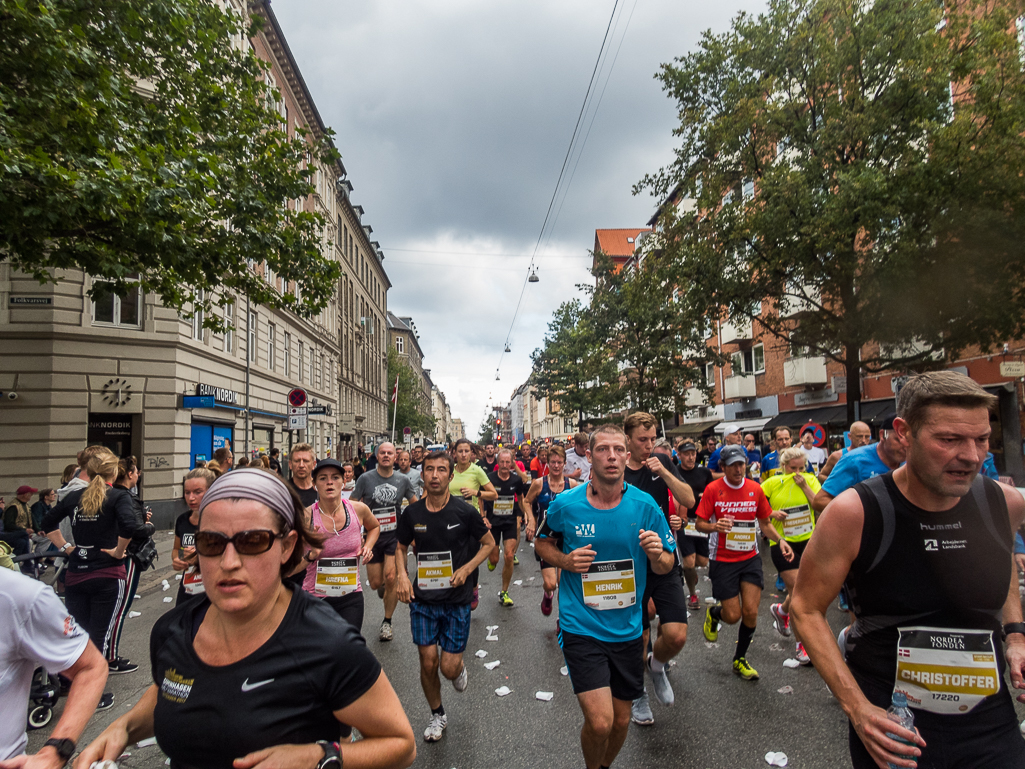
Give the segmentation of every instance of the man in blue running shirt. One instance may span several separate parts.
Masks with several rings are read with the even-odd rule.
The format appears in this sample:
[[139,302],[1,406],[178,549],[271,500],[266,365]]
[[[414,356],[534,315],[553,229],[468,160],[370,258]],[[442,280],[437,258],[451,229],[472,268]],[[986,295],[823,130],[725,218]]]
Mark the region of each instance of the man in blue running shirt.
[[676,543],[664,515],[651,496],[623,482],[627,455],[625,432],[617,425],[603,425],[591,434],[588,457],[592,464],[590,482],[559,494],[552,503],[534,546],[542,560],[564,570],[559,593],[560,640],[573,688],[584,716],[581,743],[587,769],[609,767],[623,745],[629,726],[632,702],[643,693],[642,633],[644,628],[642,609],[648,562],[655,574],[667,574],[675,564]]

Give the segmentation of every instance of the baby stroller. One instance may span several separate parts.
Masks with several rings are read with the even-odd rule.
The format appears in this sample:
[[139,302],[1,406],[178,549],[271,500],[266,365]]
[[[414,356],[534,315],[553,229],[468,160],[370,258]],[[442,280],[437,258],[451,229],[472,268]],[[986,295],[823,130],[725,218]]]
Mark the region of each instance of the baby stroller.
[[[28,729],[33,730],[42,728],[49,724],[52,719],[55,706],[62,693],[62,685],[58,674],[49,674],[45,668],[39,667],[34,671],[29,696]],[[46,564],[39,562],[49,559],[54,559],[55,563],[54,585],[57,577],[66,567],[66,555],[52,552],[45,553],[33,553],[13,557],[12,560],[17,567],[22,568],[25,574],[41,581],[41,577],[46,570]]]

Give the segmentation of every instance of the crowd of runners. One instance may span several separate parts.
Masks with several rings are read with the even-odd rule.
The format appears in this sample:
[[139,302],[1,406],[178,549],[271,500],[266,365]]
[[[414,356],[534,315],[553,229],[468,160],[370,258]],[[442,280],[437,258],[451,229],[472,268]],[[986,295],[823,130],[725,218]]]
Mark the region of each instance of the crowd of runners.
[[[185,510],[175,523],[172,564],[182,575],[176,603],[152,628],[148,666],[119,656],[120,625],[152,541],[146,511],[132,492],[134,466],[101,447],[85,448],[55,502],[27,528],[53,545],[47,555],[67,559],[63,604],[50,586],[0,568],[0,769],[60,767],[77,753],[76,769],[119,757],[128,744],[154,735],[174,767],[397,767],[411,765],[418,747],[409,719],[426,723],[422,740],[437,743],[447,727],[442,678],[458,693],[471,685],[464,659],[473,611],[483,599],[508,607],[521,536],[531,542],[544,584],[538,611],[552,620],[584,722],[578,739],[587,769],[611,767],[631,727],[654,724],[651,700],[674,706],[672,659],[686,652],[689,619],[714,643],[723,624],[739,624],[731,666],[741,685],[760,676],[749,654],[765,583],[761,548],[768,547],[782,601],[770,605],[774,633],[793,642],[795,659],[816,669],[850,720],[850,755],[854,767],[1024,767],[1025,753],[1010,690],[1025,689],[1025,636],[1018,576],[1025,501],[1019,492],[984,475],[995,398],[960,373],[938,372],[911,378],[900,393],[896,417],[876,427],[850,425],[850,447],[828,454],[786,428],[774,429],[769,453],[758,450],[755,436],[728,428],[721,444],[658,440],[656,418],[642,412],[533,452],[457,440],[447,451],[402,450],[383,442],[365,467],[316,456],[308,444],[292,447],[286,466],[234,467],[230,453],[184,477]],[[393,642],[393,613],[407,610],[429,716],[404,712],[386,672],[364,643],[364,584],[384,603],[378,641]],[[39,753],[25,757],[24,709],[37,666],[62,675],[68,698],[50,739]],[[94,710],[112,707],[105,679],[148,667],[153,683],[138,701],[87,747],[76,744]],[[885,718],[894,694],[904,696],[916,718],[913,732]],[[477,576],[483,565],[502,572],[498,595],[482,595]],[[850,621],[831,629],[825,613],[837,601]],[[698,570],[707,568],[713,603],[701,603]]]

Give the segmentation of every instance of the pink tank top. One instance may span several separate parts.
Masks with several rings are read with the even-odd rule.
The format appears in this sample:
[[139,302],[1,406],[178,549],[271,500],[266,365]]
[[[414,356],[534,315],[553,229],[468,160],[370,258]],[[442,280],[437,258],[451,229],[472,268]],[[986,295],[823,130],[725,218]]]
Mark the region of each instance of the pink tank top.
[[[314,595],[322,595],[316,586],[319,560],[329,559],[358,558],[362,548],[362,536],[360,522],[351,503],[346,499],[340,500],[348,516],[345,526],[336,533],[330,522],[326,525],[321,515],[319,501],[311,507],[312,522],[314,531],[327,536],[319,559],[308,565],[303,583],[303,590]],[[361,592],[362,588],[357,567],[355,582],[355,589],[350,592]]]

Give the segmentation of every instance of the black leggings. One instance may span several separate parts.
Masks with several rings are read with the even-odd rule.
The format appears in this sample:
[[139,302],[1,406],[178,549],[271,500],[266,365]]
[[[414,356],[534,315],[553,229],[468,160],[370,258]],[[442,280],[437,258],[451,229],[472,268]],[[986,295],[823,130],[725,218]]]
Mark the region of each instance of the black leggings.
[[339,616],[351,625],[361,634],[364,615],[364,601],[362,592],[358,591],[345,596],[325,598],[326,603],[334,609]]
[[68,612],[87,633],[94,644],[106,658],[110,648],[109,642],[112,635],[114,613],[126,590],[126,579],[106,577],[98,577],[73,584],[69,582],[65,588],[65,602]]

